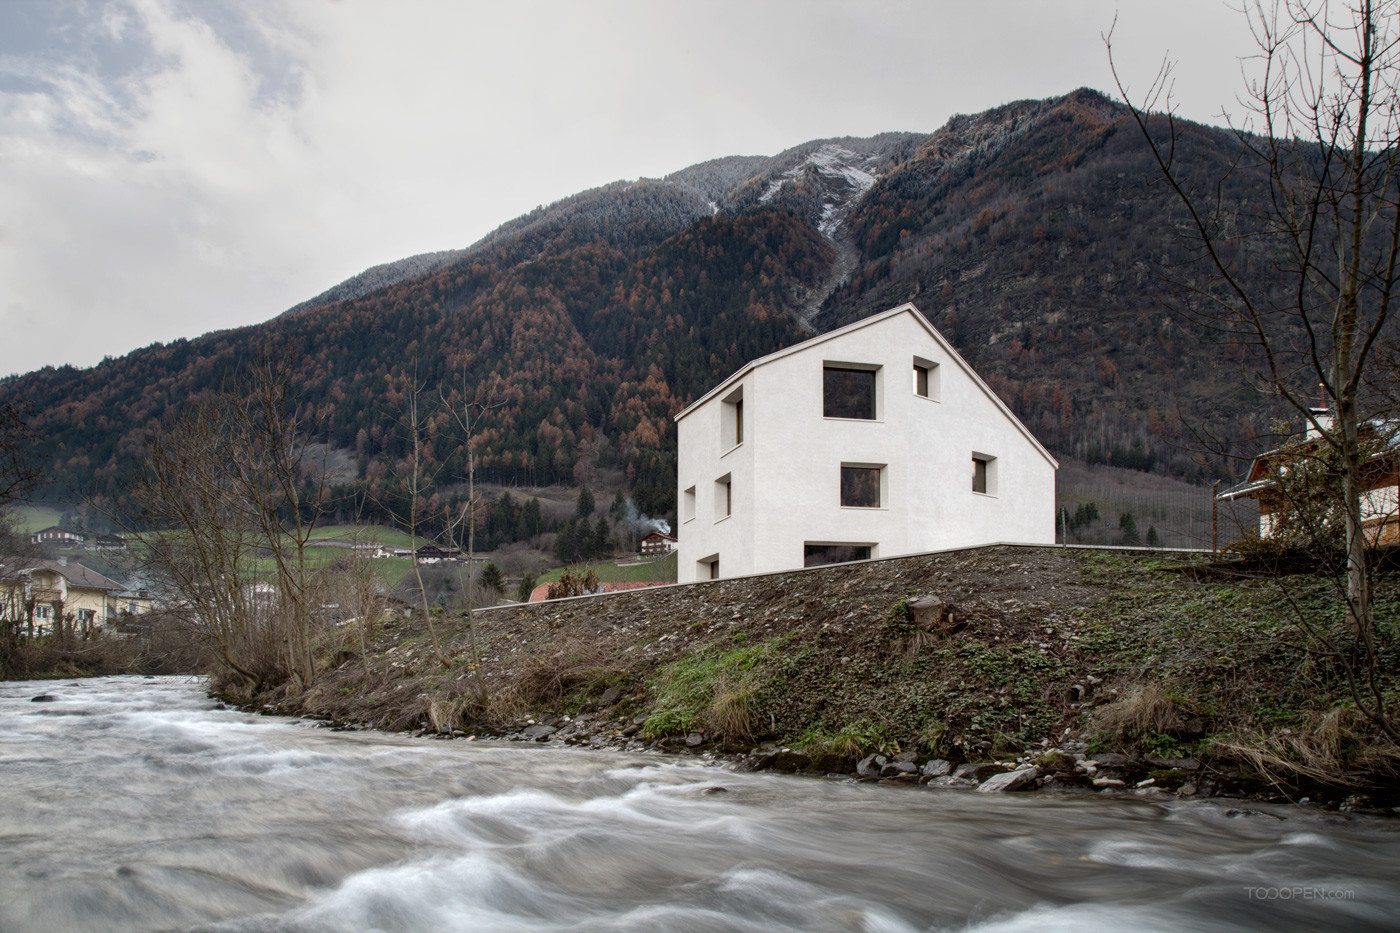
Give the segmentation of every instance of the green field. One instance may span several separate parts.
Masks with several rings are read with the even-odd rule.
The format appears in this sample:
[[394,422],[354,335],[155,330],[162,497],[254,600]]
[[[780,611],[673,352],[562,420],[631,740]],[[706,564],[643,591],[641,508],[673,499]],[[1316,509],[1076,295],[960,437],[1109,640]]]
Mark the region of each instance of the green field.
[[57,525],[63,513],[60,509],[42,505],[27,504],[15,506],[11,513],[15,520],[16,530],[23,534],[31,534],[42,529]]
[[314,529],[311,536],[312,541],[336,540],[360,543],[370,543],[401,547],[411,547],[411,540],[419,547],[431,540],[420,536],[412,540],[407,533],[391,527],[376,525],[324,525]]
[[[620,566],[616,563],[594,563],[577,565],[578,569],[585,574],[590,570],[596,572],[599,582],[675,582],[677,578],[677,557],[674,553],[664,558],[647,563],[628,566]],[[537,576],[537,583],[556,582],[563,573],[564,568],[554,568]]]

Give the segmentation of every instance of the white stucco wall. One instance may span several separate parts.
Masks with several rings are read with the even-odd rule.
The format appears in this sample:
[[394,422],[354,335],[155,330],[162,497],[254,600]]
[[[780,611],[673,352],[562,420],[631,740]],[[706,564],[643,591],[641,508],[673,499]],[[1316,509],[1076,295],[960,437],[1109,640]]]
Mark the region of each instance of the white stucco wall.
[[[679,579],[683,582],[706,578],[704,562],[718,555],[722,577],[802,567],[805,543],[869,544],[875,558],[996,541],[1054,543],[1054,462],[911,306],[906,305],[754,362],[678,416],[680,515]],[[877,417],[873,421],[823,418],[823,366],[829,363],[877,368]],[[841,464],[882,465],[883,487],[880,508],[845,508],[840,505]],[[743,443],[735,447],[722,429],[724,402],[741,388],[745,423]],[[937,365],[937,399],[914,394],[914,358]],[[993,486],[986,495],[972,491],[973,452],[993,457]],[[716,519],[716,478],[732,478],[732,515]],[[695,487],[695,516],[687,514],[686,490]]]

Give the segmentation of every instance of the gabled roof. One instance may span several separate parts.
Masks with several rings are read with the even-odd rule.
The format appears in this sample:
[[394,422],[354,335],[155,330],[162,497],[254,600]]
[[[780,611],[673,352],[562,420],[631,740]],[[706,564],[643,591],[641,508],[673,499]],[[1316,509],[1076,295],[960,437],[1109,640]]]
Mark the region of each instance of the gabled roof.
[[65,565],[58,561],[45,559],[35,560],[0,558],[0,574],[7,579],[13,579],[24,573],[39,570],[50,571],[66,578],[70,586],[88,589],[97,589],[113,591],[124,591],[125,586],[71,560]]
[[[1269,460],[1282,452],[1304,452],[1316,449],[1319,445],[1320,437],[1306,437],[1260,453],[1252,460],[1244,481],[1220,492],[1215,498],[1220,502],[1251,495],[1274,486],[1274,480],[1266,471]],[[1388,432],[1389,436],[1385,441],[1385,446],[1366,461],[1371,463],[1400,453],[1400,423],[1389,419],[1371,419],[1358,426],[1359,431]]]
[[685,408],[674,417],[677,422],[758,368],[783,358],[868,327],[876,326],[901,315],[910,315],[982,392],[1053,467],[1058,468],[1058,462],[941,334],[912,303],[907,302],[896,307],[852,323],[757,359],[750,362]]

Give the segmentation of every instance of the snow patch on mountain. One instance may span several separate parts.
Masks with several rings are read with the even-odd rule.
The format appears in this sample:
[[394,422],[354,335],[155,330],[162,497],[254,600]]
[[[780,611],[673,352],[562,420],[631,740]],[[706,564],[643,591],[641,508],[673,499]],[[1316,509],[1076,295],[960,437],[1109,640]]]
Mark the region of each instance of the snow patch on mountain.
[[805,177],[816,181],[822,193],[822,210],[817,229],[828,239],[834,239],[836,231],[849,214],[851,209],[879,178],[875,171],[878,156],[862,156],[844,147],[834,144],[826,144],[813,151],[806,159],[771,181],[759,198],[760,203],[767,202],[777,195],[784,185],[797,182]]

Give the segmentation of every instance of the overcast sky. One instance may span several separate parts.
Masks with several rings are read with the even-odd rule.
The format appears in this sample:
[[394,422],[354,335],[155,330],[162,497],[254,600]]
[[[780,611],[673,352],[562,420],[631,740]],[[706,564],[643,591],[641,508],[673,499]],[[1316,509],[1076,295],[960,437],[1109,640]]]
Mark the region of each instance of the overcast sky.
[[465,0],[0,0],[0,375],[66,363],[85,367],[151,343],[262,321],[369,266],[422,252],[463,247],[533,207],[615,180],[660,176],[706,159],[735,154],[772,154],[811,139],[892,131],[933,132],[955,113],[972,113],[1016,99],[1054,97],[1081,86],[1113,91],[1101,35],[1118,16],[1114,51],[1134,90],[1144,90],[1165,55],[1179,61],[1176,93],[1183,115],[1210,123],[1234,104],[1251,38],[1240,15],[1220,0],[683,0],[476,3]]

